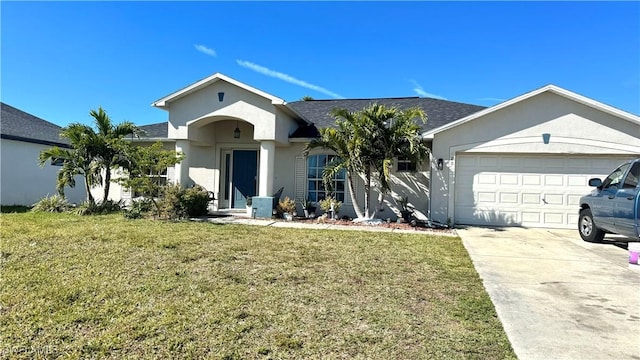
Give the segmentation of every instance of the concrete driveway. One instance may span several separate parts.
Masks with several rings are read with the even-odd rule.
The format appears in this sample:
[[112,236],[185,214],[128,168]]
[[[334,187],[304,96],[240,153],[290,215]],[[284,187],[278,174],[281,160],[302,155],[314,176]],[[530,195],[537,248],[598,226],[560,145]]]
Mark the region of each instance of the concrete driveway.
[[457,230],[489,294],[516,354],[520,360],[539,359],[640,359],[640,265],[628,265],[628,251],[612,244],[594,244],[583,242],[576,231],[569,230],[509,228],[499,229],[471,228]]

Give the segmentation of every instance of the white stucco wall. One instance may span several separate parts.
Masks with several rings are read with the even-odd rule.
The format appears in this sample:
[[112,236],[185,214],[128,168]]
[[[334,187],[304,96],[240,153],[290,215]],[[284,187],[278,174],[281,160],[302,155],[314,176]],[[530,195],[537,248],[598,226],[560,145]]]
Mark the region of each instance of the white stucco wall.
[[[392,189],[391,194],[386,195],[383,202],[382,211],[378,212],[377,217],[385,219],[389,218],[394,222],[400,213],[395,198],[408,195],[410,205],[426,215],[428,210],[429,198],[429,178],[430,170],[428,164],[423,164],[422,168],[417,173],[401,172],[392,172]],[[296,197],[296,176],[295,169],[296,159],[302,157],[305,144],[301,143],[293,143],[290,147],[283,146],[277,147],[275,167],[275,176],[274,189],[284,187],[283,196],[288,196],[299,201]],[[364,206],[364,182],[361,178],[356,177],[355,185],[356,197],[362,210]],[[343,206],[340,213],[351,217],[356,216],[347,188]],[[371,193],[371,207],[379,207],[378,198],[379,192],[374,188]],[[328,150],[318,149],[313,149],[309,155],[330,154]],[[304,180],[305,197],[307,188],[305,176]],[[306,177],[306,168],[307,164],[305,158],[304,163]],[[298,203],[298,211],[303,210]]]
[[[127,201],[131,198],[131,194],[127,189],[122,187],[119,183],[112,181],[110,186],[108,199],[116,201],[123,200]],[[91,188],[91,193],[97,201],[101,201],[104,195],[104,188],[101,186]],[[175,176],[175,170],[173,167],[168,169],[167,174],[167,179],[168,183],[172,182]],[[171,141],[162,142],[164,150],[175,150],[175,144]],[[120,169],[112,170],[112,180],[125,176]],[[155,142],[141,141],[134,141],[134,145],[141,146],[150,146]]]
[[[40,167],[38,160],[39,152],[52,147],[50,146],[5,139],[0,139],[1,164],[0,168],[0,204],[5,205],[32,205],[44,197],[57,194],[56,187],[57,174],[60,167],[51,165],[49,161],[44,167]],[[65,188],[65,195],[70,203],[80,203],[86,198],[83,178],[77,176],[75,188]]]
[[[441,158],[445,160],[445,167],[443,171],[433,170],[431,213],[435,220],[446,222],[447,218],[449,202],[448,198],[455,169],[455,154],[464,153],[582,154],[614,155],[619,154],[640,154],[640,125],[628,121],[553,93],[545,92],[437,134],[433,138],[433,159]],[[544,144],[542,135],[546,133],[550,135],[549,144]]]

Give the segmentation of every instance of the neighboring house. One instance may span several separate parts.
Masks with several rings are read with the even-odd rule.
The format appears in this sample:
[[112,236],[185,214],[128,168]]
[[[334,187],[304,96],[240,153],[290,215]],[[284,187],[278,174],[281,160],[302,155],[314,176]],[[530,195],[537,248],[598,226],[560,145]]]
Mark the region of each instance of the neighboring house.
[[[323,198],[321,170],[332,154],[317,148],[306,158],[302,156],[305,145],[318,134],[317,128],[335,125],[329,113],[335,107],[357,111],[374,102],[403,108],[421,106],[430,120],[423,126],[424,140],[433,151],[429,162],[417,166],[417,172],[409,171],[416,165],[397,159],[393,175],[392,192],[381,205],[376,203],[377,194],[372,194],[372,205],[381,208],[378,217],[395,219],[399,213],[394,198],[405,194],[416,209],[440,222],[485,225],[513,225],[568,228],[577,226],[577,197],[590,190],[587,184],[588,177],[604,175],[625,159],[640,156],[640,118],[552,85],[544,87],[490,108],[429,98],[326,100],[297,101],[291,103],[220,74],[215,74],[156,101],[152,105],[168,112],[169,123],[149,125],[151,137],[139,141],[160,140],[186,155],[185,160],[167,172],[167,179],[187,186],[198,184],[215,193],[217,209],[244,208],[248,196],[272,196],[281,187],[284,195],[298,200]],[[355,215],[343,175],[335,179],[336,196],[345,203],[340,212],[344,215]],[[128,198],[130,194],[115,185],[110,195],[114,198]],[[361,180],[355,187],[357,198],[363,200],[363,188]]]
[[[57,174],[60,167],[49,162],[44,167],[40,167],[38,158],[40,152],[53,146],[68,148],[68,141],[59,137],[61,127],[22,111],[4,103],[0,103],[0,204],[5,205],[32,205],[45,196],[57,194],[56,187]],[[70,202],[78,203],[83,201],[86,197],[83,185],[82,179],[78,178],[78,185],[73,189],[65,188],[65,194]]]

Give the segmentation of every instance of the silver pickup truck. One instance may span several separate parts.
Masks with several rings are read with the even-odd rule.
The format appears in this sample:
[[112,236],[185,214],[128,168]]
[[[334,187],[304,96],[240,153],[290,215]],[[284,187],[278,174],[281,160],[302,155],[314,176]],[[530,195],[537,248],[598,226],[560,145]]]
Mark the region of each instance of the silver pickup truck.
[[590,242],[601,242],[607,232],[626,236],[631,241],[640,241],[639,225],[640,203],[640,159],[635,159],[621,165],[615,170],[603,181],[597,178],[589,179],[589,186],[597,187],[589,194],[581,197],[579,215],[579,233],[583,240]]

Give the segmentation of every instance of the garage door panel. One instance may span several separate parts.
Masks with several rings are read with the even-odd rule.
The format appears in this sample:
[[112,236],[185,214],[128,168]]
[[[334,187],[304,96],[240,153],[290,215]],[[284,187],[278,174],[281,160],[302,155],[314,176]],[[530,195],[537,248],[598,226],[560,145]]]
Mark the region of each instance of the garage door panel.
[[522,175],[523,181],[523,185],[534,185],[536,186],[541,185],[542,181],[541,180],[541,175],[530,175],[524,174]]
[[562,175],[545,175],[544,178],[544,185],[547,186],[564,186],[564,176]]
[[454,204],[454,222],[461,224],[490,225],[496,226],[515,225],[538,227],[575,228],[577,225],[579,198],[592,190],[588,185],[588,179],[594,177],[603,178],[621,163],[631,158],[626,156],[610,157],[594,157],[575,155],[511,155],[481,154],[473,155],[461,154],[456,157]]
[[538,193],[523,193],[522,202],[523,204],[536,205],[540,204],[541,200],[541,195]]
[[556,213],[555,213],[548,212],[544,213],[544,223],[551,225],[560,225],[564,224],[565,220],[565,214],[560,212]]
[[565,195],[563,194],[550,194],[548,193],[544,195],[544,205],[565,205]]
[[585,176],[573,175],[569,175],[568,178],[568,186],[574,186],[583,187],[588,185],[588,180]]
[[477,195],[477,202],[480,204],[495,204],[496,202],[496,193],[494,192],[478,192]]
[[500,192],[500,203],[503,204],[507,205],[512,204],[518,204],[519,202],[519,194],[517,193]]
[[500,174],[499,176],[501,186],[502,185],[518,185],[520,176],[517,174]]

